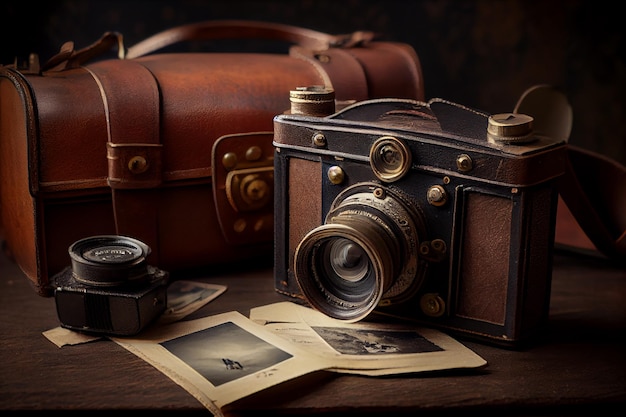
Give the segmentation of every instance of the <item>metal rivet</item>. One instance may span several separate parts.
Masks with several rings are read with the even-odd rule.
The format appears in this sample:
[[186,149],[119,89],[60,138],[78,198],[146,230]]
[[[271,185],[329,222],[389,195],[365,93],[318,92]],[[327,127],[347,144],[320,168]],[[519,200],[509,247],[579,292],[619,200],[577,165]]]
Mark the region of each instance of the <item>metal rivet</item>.
[[447,250],[447,246],[444,240],[440,239],[433,239],[431,243],[431,245],[432,249],[441,254],[445,254]]
[[434,185],[428,188],[427,195],[427,200],[431,205],[439,207],[444,205],[447,201],[447,194],[445,190],[442,186],[438,185]]
[[245,220],[243,219],[238,219],[234,222],[233,227],[234,231],[238,233],[241,233],[245,231],[247,225]]
[[144,172],[147,171],[148,167],[148,163],[146,159],[142,156],[133,156],[128,163],[128,167],[130,171],[134,174],[139,174]]
[[237,158],[236,154],[232,152],[227,152],[229,153],[224,154],[222,158],[222,165],[228,170],[229,170],[235,167],[237,163]]
[[253,227],[254,232],[258,232],[262,230],[265,224],[264,220],[262,219],[258,219],[255,223]]
[[330,58],[328,55],[321,54],[317,54],[319,55],[316,55],[317,60],[322,63],[326,63],[330,62],[331,59]]
[[344,172],[342,168],[338,166],[331,166],[328,170],[327,175],[331,183],[337,185],[342,183],[344,179]]
[[431,317],[438,317],[444,314],[445,310],[445,303],[443,299],[437,294],[433,293],[427,293],[422,296],[420,302],[420,307],[424,314]]
[[462,172],[466,172],[470,171],[473,167],[473,163],[471,158],[469,155],[465,154],[460,154],[462,155],[457,156],[456,162],[458,170]]
[[419,250],[421,256],[426,260],[433,262],[438,262],[442,261],[445,257],[447,250],[447,246],[445,242],[441,239],[434,239],[431,241],[424,241],[420,243]]
[[313,136],[312,141],[315,147],[323,147],[327,144],[325,136],[321,133],[317,133]]
[[255,161],[259,159],[262,155],[262,151],[260,147],[256,146],[251,146],[253,147],[248,148],[246,152],[245,156],[248,161]]

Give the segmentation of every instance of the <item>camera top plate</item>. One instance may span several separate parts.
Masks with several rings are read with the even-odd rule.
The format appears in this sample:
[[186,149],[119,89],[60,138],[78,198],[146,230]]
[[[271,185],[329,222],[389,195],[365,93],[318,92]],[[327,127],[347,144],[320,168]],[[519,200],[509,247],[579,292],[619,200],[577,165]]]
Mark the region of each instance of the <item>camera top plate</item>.
[[[276,118],[282,121],[296,120],[315,123],[315,119],[323,119],[318,122],[333,126],[351,126],[355,128],[366,128],[377,127],[411,135],[425,135],[424,139],[434,135],[438,137],[480,147],[497,150],[514,155],[526,155],[546,148],[563,144],[563,140],[545,136],[535,131],[528,141],[512,144],[505,142],[500,143],[489,139],[488,131],[490,114],[482,111],[439,98],[433,98],[427,102],[405,99],[386,98],[366,100],[352,104],[333,114],[322,118],[305,115],[280,115]],[[517,115],[515,112],[506,114]]]
[[[373,144],[383,136],[393,137],[404,142],[411,151],[412,168],[438,172],[444,175],[464,176],[491,183],[515,187],[529,186],[563,175],[566,156],[566,142],[561,139],[554,139],[532,131],[532,117],[511,113],[493,115],[438,98],[425,102],[408,99],[387,98],[367,100],[355,103],[329,116],[319,117],[302,114],[282,114],[274,118],[274,145],[278,150],[285,149],[332,158],[368,162]],[[494,140],[489,120],[497,116],[504,121],[502,130],[524,127],[528,131],[501,141]],[[506,117],[517,118],[510,126],[506,126]],[[470,168],[464,165],[469,160]]]

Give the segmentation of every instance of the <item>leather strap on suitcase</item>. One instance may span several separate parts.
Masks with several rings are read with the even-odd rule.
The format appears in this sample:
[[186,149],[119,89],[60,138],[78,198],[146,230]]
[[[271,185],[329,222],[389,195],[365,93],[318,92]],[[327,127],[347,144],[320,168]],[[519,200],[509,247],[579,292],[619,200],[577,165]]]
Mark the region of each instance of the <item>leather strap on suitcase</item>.
[[143,241],[153,248],[158,246],[158,195],[153,190],[162,184],[162,167],[161,158],[163,147],[160,141],[160,96],[158,83],[151,72],[143,66],[131,60],[108,61],[90,71],[99,86],[108,120],[107,160],[108,164],[108,184],[111,189],[114,215],[117,235],[142,236]]

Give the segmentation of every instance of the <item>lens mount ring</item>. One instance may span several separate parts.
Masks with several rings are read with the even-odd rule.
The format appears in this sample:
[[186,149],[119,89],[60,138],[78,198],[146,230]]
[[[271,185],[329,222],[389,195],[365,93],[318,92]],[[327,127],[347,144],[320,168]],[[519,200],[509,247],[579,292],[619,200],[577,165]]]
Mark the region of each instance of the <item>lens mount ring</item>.
[[107,287],[139,282],[147,278],[149,273],[146,258],[150,254],[151,250],[149,246],[138,240],[130,237],[115,235],[100,235],[81,239],[73,243],[68,249],[71,261],[72,273],[77,281],[90,285]]

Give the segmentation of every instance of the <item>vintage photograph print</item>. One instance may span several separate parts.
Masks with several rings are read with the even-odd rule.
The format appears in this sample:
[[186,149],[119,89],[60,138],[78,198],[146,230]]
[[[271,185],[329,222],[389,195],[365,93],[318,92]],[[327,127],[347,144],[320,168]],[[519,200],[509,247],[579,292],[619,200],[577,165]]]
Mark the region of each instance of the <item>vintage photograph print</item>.
[[227,322],[222,324],[181,337],[160,343],[165,348],[192,368],[215,386],[219,386],[223,384],[266,369],[271,369],[278,364],[294,356],[287,352],[243,329],[233,322]]
[[259,324],[269,331],[308,351],[324,358],[332,363],[330,371],[375,376],[455,369],[483,368],[488,364],[484,359],[455,339],[438,330],[405,323],[371,322],[346,323],[332,318],[314,309],[291,302],[280,302],[253,308],[250,312],[250,319]]
[[237,312],[234,311],[194,320],[181,321],[151,329],[136,338],[113,338],[115,342],[149,363],[186,390],[215,415],[221,415],[221,407],[232,402],[273,386],[312,372],[329,368],[330,362],[276,335]]

